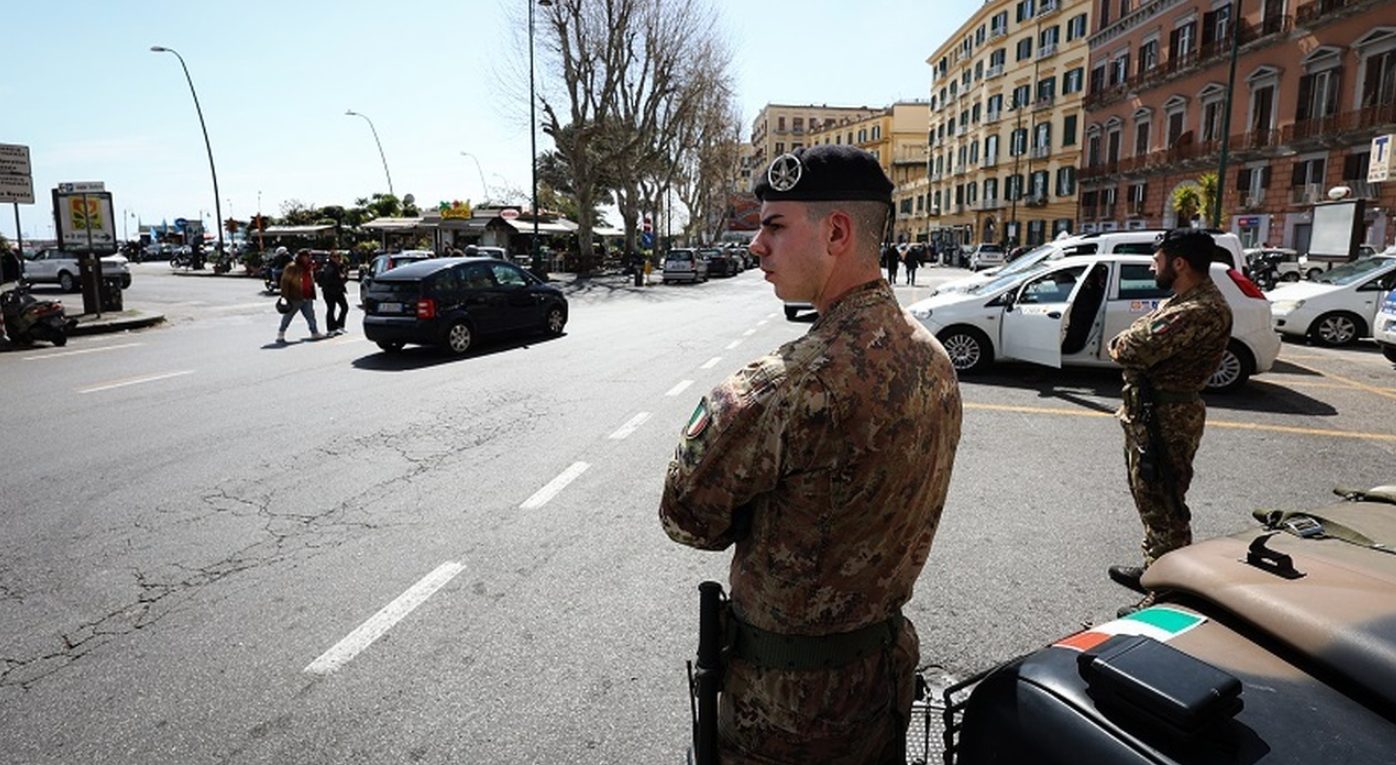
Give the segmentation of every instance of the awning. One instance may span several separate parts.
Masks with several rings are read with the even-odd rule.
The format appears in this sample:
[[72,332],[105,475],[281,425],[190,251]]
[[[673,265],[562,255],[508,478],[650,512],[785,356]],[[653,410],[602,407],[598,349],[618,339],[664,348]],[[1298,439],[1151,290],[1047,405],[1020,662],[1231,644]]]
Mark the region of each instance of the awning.
[[597,236],[608,237],[623,237],[625,232],[621,229],[606,227],[593,228],[593,234]]
[[[559,222],[541,222],[536,223],[539,234],[570,234],[575,232],[576,228],[575,224],[569,226]],[[531,220],[514,219],[505,221],[519,233],[533,234],[535,223]]]
[[252,232],[260,235],[271,236],[288,236],[311,237],[326,235],[332,235],[335,229],[335,225],[294,225],[292,226],[269,226],[262,230],[253,229]]
[[418,217],[407,218],[397,217],[380,217],[361,224],[361,228],[384,232],[409,231],[419,228],[422,224],[422,218]]

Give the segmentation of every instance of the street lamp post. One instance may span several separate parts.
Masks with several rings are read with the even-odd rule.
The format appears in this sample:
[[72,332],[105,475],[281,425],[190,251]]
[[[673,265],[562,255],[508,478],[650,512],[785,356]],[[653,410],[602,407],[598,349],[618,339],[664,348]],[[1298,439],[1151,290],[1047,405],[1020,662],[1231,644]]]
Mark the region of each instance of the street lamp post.
[[1242,4],[1241,0],[1235,0],[1230,9],[1231,41],[1228,79],[1221,131],[1221,141],[1218,172],[1211,223],[1213,228],[1220,228],[1226,185],[1226,175],[1228,162],[1231,115],[1239,45],[1240,27],[1244,19],[1240,11]]
[[387,163],[376,129],[371,119],[366,115],[350,110],[346,110],[345,116],[358,116],[363,118],[368,122],[377,146],[384,169],[390,195],[395,196]]
[[[531,164],[533,229],[532,242],[532,265],[534,273],[544,278],[546,273],[543,268],[539,246],[539,216],[536,137],[536,97],[534,53],[534,0],[527,0],[529,9],[528,17],[530,121]],[[552,5],[552,0],[536,0],[537,5],[547,7]]]
[[[176,56],[180,63],[190,88],[206,146],[213,186],[216,217],[222,222],[220,196],[215,166],[205,122],[193,83],[185,61],[176,50],[161,46],[152,46],[150,50],[157,53],[164,52],[170,53]],[[218,248],[220,258],[225,256],[224,241],[220,224],[218,235]]]
[[482,204],[488,201],[489,193],[488,186],[485,180],[481,165],[475,155],[466,151],[460,151],[461,156],[468,157],[473,160],[476,165],[479,176],[482,186],[482,193],[484,196],[481,200]]

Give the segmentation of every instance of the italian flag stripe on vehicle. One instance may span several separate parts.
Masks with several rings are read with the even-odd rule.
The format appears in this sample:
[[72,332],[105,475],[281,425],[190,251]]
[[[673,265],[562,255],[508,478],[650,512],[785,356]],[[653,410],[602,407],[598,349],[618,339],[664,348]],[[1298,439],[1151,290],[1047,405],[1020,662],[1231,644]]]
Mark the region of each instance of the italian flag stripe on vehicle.
[[1205,618],[1189,612],[1165,606],[1152,606],[1120,619],[1114,620],[1062,639],[1052,645],[1082,651],[1089,650],[1115,635],[1140,635],[1150,637],[1161,642],[1166,642],[1204,623]]

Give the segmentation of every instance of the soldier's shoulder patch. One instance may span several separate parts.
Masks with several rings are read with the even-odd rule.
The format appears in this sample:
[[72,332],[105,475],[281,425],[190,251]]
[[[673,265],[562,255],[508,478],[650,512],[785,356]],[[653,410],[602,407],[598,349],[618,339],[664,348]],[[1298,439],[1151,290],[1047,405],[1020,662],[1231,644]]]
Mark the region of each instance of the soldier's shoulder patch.
[[1161,316],[1153,320],[1150,325],[1150,330],[1151,334],[1159,335],[1166,333],[1173,324],[1174,318],[1170,316]]
[[698,438],[707,428],[711,422],[711,415],[706,397],[703,397],[695,408],[684,431],[685,438],[690,439]]

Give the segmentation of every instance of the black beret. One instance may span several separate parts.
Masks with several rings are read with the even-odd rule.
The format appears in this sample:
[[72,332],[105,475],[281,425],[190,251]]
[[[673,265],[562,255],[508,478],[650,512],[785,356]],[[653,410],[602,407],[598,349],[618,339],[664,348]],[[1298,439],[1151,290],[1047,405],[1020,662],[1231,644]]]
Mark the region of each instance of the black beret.
[[891,205],[894,186],[871,153],[848,145],[819,145],[800,149],[778,156],[758,178],[752,190],[760,201],[879,201]]
[[1165,232],[1156,245],[1156,249],[1163,250],[1171,255],[1182,256],[1194,255],[1198,257],[1204,256],[1211,260],[1230,261],[1230,252],[1216,244],[1212,235],[1205,231],[1193,228],[1176,228]]

